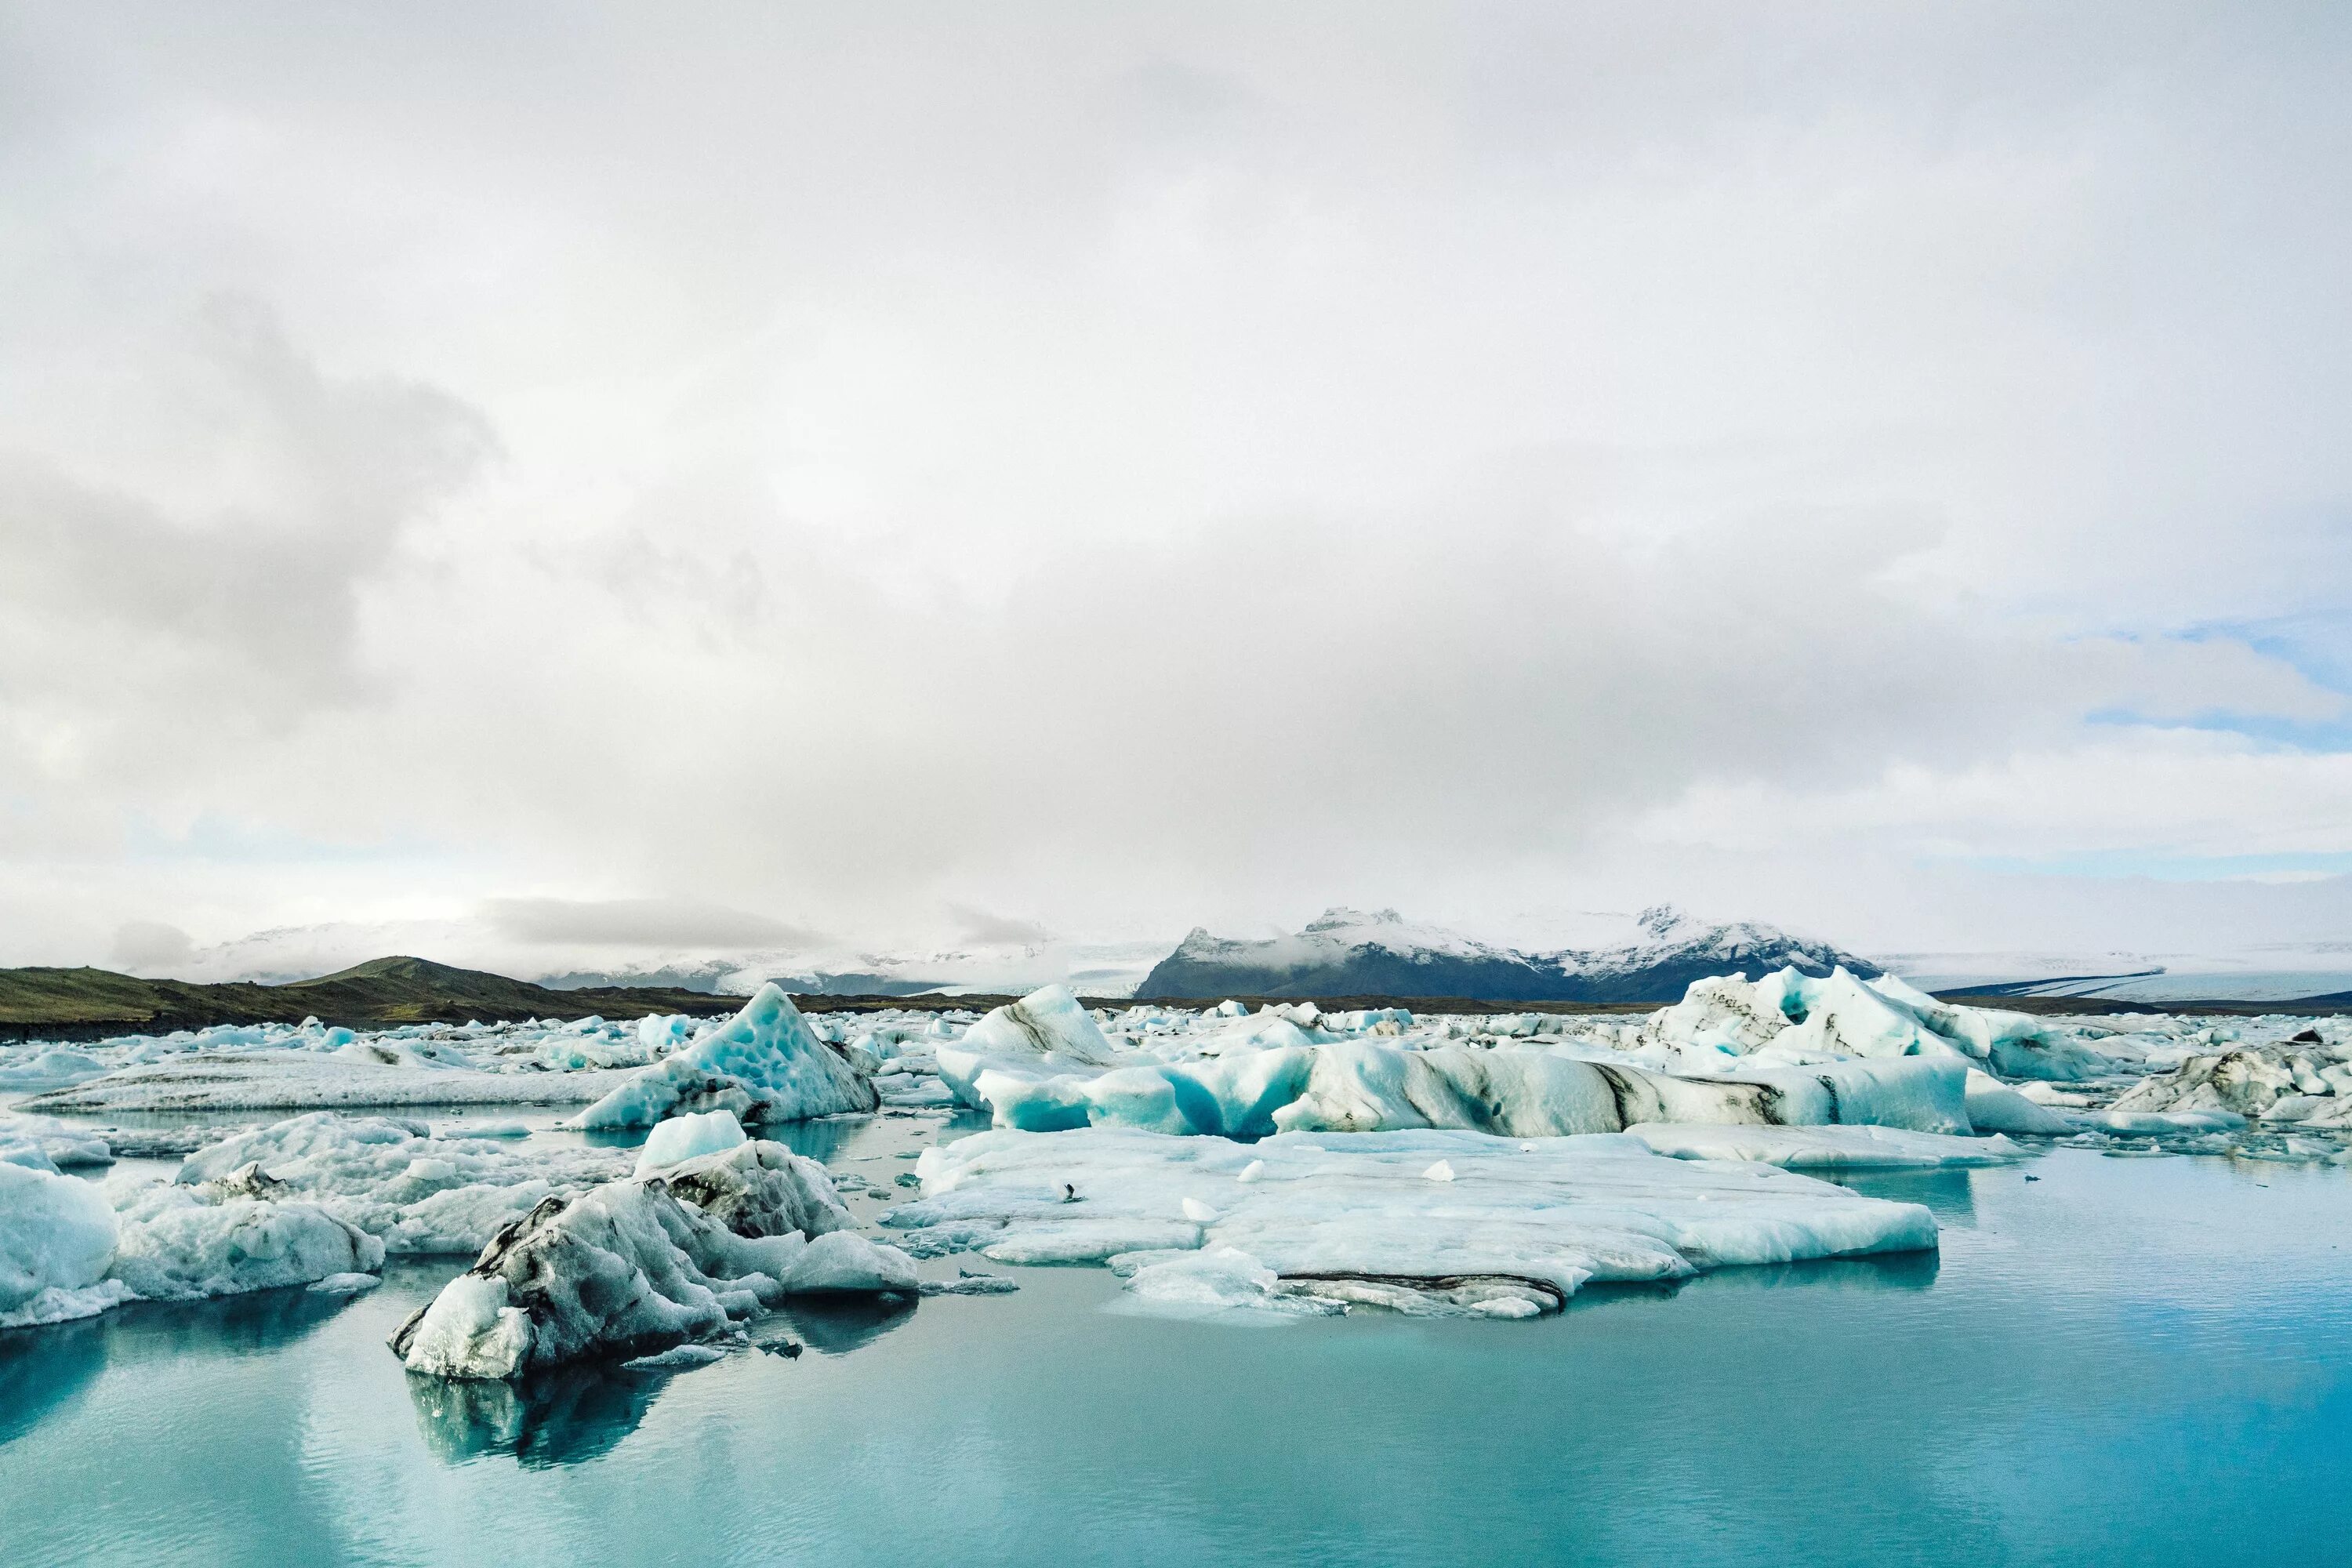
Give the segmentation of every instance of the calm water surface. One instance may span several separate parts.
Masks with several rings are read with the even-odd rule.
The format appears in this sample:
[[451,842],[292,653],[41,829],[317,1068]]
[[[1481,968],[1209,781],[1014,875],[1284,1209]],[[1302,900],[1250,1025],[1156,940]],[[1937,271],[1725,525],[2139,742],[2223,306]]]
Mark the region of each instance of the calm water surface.
[[[1942,1256],[1723,1273],[1673,1290],[1591,1291],[1560,1317],[1531,1323],[1420,1322],[1370,1314],[1256,1329],[1107,1313],[1118,1285],[1100,1269],[1018,1269],[1020,1294],[770,1319],[760,1337],[807,1345],[797,1359],[752,1351],[681,1375],[582,1371],[524,1390],[410,1380],[382,1342],[459,1263],[395,1268],[380,1291],[345,1302],[286,1291],[194,1306],[137,1306],[85,1324],[0,1336],[0,1561],[14,1565],[87,1563],[2323,1563],[2352,1560],[2352,1186],[2347,1173],[2060,1152],[2022,1169],[1856,1181],[1865,1191],[1931,1204],[1946,1229]],[[887,1184],[906,1122],[803,1135]]]

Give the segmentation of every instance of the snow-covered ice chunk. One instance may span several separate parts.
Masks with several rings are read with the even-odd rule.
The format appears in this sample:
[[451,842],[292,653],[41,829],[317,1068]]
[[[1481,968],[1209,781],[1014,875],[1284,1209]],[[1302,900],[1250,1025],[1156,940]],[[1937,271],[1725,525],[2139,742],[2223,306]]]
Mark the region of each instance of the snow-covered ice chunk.
[[726,1352],[714,1346],[688,1343],[681,1343],[663,1352],[627,1360],[622,1365],[634,1371],[661,1371],[686,1370],[712,1363],[724,1359]]
[[1272,1318],[1336,1314],[1345,1310],[1342,1304],[1312,1297],[1283,1294],[1279,1277],[1255,1257],[1229,1245],[1169,1255],[1134,1268],[1129,1275],[1127,1287],[1139,1304],[1158,1314],[1176,1316],[1234,1312],[1244,1321],[1261,1315]]
[[0,1053],[0,1089],[25,1090],[68,1087],[99,1077],[109,1070],[107,1063],[89,1055],[72,1050],[51,1048],[28,1057],[9,1058]]
[[802,1015],[778,985],[765,984],[735,1017],[656,1064],[640,1069],[581,1115],[579,1125],[592,1130],[650,1126],[675,1114],[726,1110],[746,1123],[779,1122],[876,1110],[879,1101],[871,1082],[813,1033]]
[[804,1291],[916,1289],[913,1259],[855,1235],[821,1167],[772,1142],[755,1142],[688,1161],[657,1175],[606,1183],[566,1203],[550,1199],[493,1239],[479,1259],[403,1325],[391,1342],[410,1370],[452,1377],[508,1378],[535,1368],[593,1354],[639,1355],[709,1336],[789,1294]]
[[2021,1158],[2025,1152],[2004,1137],[1959,1137],[1864,1124],[1783,1127],[1637,1124],[1627,1132],[1655,1152],[1681,1159],[1748,1161],[1793,1169],[1859,1169],[1968,1167],[2007,1163]]
[[330,1275],[310,1284],[308,1288],[310,1292],[327,1295],[355,1295],[373,1289],[383,1282],[380,1274],[347,1272]]
[[[1876,1200],[1764,1164],[1664,1159],[1627,1135],[1570,1136],[1519,1143],[1466,1131],[1276,1136],[1251,1145],[1212,1137],[1171,1138],[1120,1129],[1095,1128],[1047,1135],[995,1131],[927,1150],[917,1165],[924,1195],[884,1217],[925,1253],[977,1247],[1003,1261],[1121,1261],[1137,1272],[1203,1247],[1236,1248],[1293,1289],[1311,1280],[1369,1280],[1412,1291],[1453,1290],[1474,1279],[1511,1281],[1501,1292],[1554,1308],[1589,1279],[1663,1280],[1720,1266],[1933,1247],[1937,1226],[1924,1207]],[[1259,1161],[1259,1179],[1233,1184],[1220,1218],[1204,1225],[1184,1218],[1184,1196]],[[1428,1182],[1423,1173],[1440,1159],[1456,1172],[1453,1183]]]
[[1451,1182],[1456,1179],[1452,1165],[1444,1160],[1441,1160],[1427,1167],[1422,1173],[1423,1179],[1435,1182]]
[[185,1158],[175,1182],[222,1196],[268,1196],[310,1201],[382,1240],[392,1254],[477,1253],[500,1230],[550,1197],[567,1197],[629,1171],[631,1152],[429,1136],[424,1123],[395,1117],[351,1117],[321,1110],[235,1133]]
[[1684,1053],[1769,1056],[1801,1064],[1845,1057],[1881,1058],[1946,1054],[1978,1059],[2011,1079],[2076,1079],[2106,1072],[2112,1065],[2069,1027],[2027,1015],[1955,1006],[1938,1002],[1891,975],[1863,981],[1840,966],[1824,979],[1787,967],[1751,984],[1740,973],[1693,981],[1683,1000],[1651,1016],[1640,1033],[1644,1043]]
[[118,1242],[118,1218],[98,1188],[86,1182],[19,1164],[0,1162],[0,1329],[53,1322],[93,1315],[129,1298],[129,1288],[106,1277]]
[[2065,1116],[2026,1097],[1990,1076],[1972,1068],[1968,1070],[1966,1084],[1966,1112],[1971,1127],[1979,1132],[2063,1136],[2075,1131],[2075,1125]]
[[749,1141],[741,1126],[731,1111],[722,1110],[674,1117],[656,1124],[641,1148],[634,1173],[642,1176],[698,1156],[736,1147]]
[[603,1096],[627,1075],[622,1072],[496,1072],[354,1058],[299,1049],[166,1054],[162,1059],[127,1066],[79,1086],[34,1097],[22,1109],[74,1111],[283,1110],[577,1103]]
[[139,1191],[121,1208],[121,1236],[110,1272],[139,1296],[150,1300],[193,1300],[314,1282],[340,1273],[377,1273],[385,1257],[383,1242],[311,1204],[245,1197],[207,1204],[189,1187],[164,1184]]
[[1057,1058],[1091,1066],[1108,1066],[1113,1059],[1112,1047],[1093,1018],[1065,986],[1051,984],[982,1016],[965,1035],[962,1044],[965,1051],[1007,1058]]
[[0,1115],[0,1161],[28,1164],[34,1168],[58,1170],[107,1166],[114,1163],[116,1157],[105,1134],[81,1125],[48,1117]]

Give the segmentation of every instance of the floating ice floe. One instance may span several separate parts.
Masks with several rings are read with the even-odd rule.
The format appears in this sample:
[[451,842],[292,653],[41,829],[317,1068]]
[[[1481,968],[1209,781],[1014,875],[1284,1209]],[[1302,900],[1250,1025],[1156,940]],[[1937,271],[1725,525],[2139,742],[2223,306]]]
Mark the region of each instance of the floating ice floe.
[[394,1117],[349,1117],[331,1112],[312,1112],[224,1138],[184,1160],[173,1184],[217,1197],[255,1196],[306,1201],[376,1238],[394,1255],[477,1253],[501,1229],[551,1196],[566,1198],[629,1172],[634,1152],[434,1136],[423,1123]]
[[913,1262],[904,1252],[857,1237],[821,1166],[769,1142],[754,1142],[688,1159],[656,1174],[604,1184],[570,1201],[549,1199],[495,1237],[478,1261],[403,1325],[390,1342],[410,1371],[451,1377],[501,1379],[584,1356],[642,1356],[710,1337],[791,1294],[919,1290]]
[[579,1125],[592,1129],[648,1127],[677,1114],[725,1110],[743,1123],[779,1122],[877,1110],[879,1100],[869,1079],[814,1035],[789,997],[772,983],[763,985],[735,1017],[659,1062],[634,1073],[581,1114]]
[[1276,1020],[1299,1044],[1220,1039],[1214,1056],[1175,1061],[1134,1058],[1081,1071],[1047,1057],[1019,1061],[940,1051],[941,1076],[966,1103],[991,1110],[999,1127],[1034,1132],[1110,1125],[1166,1133],[1255,1137],[1282,1131],[1473,1129],[1516,1137],[1612,1132],[1643,1121],[1807,1125],[1864,1122],[1936,1132],[1969,1133],[1967,1063],[1957,1055],[1866,1060],[1823,1060],[1801,1068],[1776,1062],[1713,1062],[1709,1075],[1661,1073],[1577,1046],[1476,1047],[1440,1043],[1419,1048],[1367,1037],[1307,1041],[1294,1024]]
[[105,1134],[82,1125],[47,1117],[0,1115],[0,1163],[13,1163],[49,1170],[109,1166],[117,1158]]
[[90,1184],[22,1163],[0,1162],[0,1328],[28,1326],[94,1315],[131,1297],[129,1287],[108,1277],[120,1230],[115,1214],[97,1187]]
[[168,1185],[133,1186],[110,1196],[89,1183],[29,1166],[0,1162],[0,1328],[48,1323],[89,1316],[134,1299],[186,1300],[309,1283],[339,1274],[373,1273],[385,1256],[382,1243],[313,1205],[222,1194]]
[[2191,1057],[2172,1071],[2149,1077],[2116,1100],[2109,1109],[2113,1113],[2216,1112],[2273,1123],[2292,1123],[2306,1128],[2352,1128],[2352,1044],[2331,1046],[2314,1030],[2283,1045],[2242,1047]]
[[[919,1256],[975,1249],[1003,1262],[1105,1262],[1126,1276],[1138,1300],[1181,1309],[1320,1311],[1352,1300],[1423,1311],[1513,1316],[1556,1310],[1585,1282],[1675,1279],[1714,1268],[1934,1247],[1937,1228],[1924,1206],[1877,1200],[1760,1163],[1664,1158],[1633,1135],[1584,1135],[1516,1142],[1466,1131],[1282,1135],[1246,1145],[1214,1136],[1172,1138],[1116,1127],[1048,1134],[992,1131],[925,1151],[918,1165],[924,1195],[883,1218]],[[1433,1161],[1452,1171],[1452,1181],[1429,1180]]]
[[1747,1161],[1787,1168],[1848,1170],[1963,1168],[2009,1163],[2023,1157],[2027,1152],[2000,1135],[1980,1138],[1914,1131],[1874,1125],[1785,1127],[1676,1124],[1636,1124],[1626,1131],[1654,1152],[1680,1159]]
[[1753,983],[1738,974],[1698,980],[1689,986],[1684,1000],[1652,1016],[1642,1030],[1642,1040],[1671,1050],[1776,1058],[1799,1064],[1851,1057],[1959,1056],[1983,1063],[2008,1079],[2073,1080],[2110,1071],[2110,1064],[2066,1028],[2029,1015],[1949,1005],[1890,975],[1862,981],[1841,967],[1821,979],[1788,967]]
[[290,1050],[189,1053],[122,1068],[75,1087],[38,1095],[24,1102],[25,1110],[73,1111],[282,1110],[577,1103],[602,1096],[627,1078],[626,1072],[498,1072],[436,1065],[427,1058],[388,1050],[351,1055]]

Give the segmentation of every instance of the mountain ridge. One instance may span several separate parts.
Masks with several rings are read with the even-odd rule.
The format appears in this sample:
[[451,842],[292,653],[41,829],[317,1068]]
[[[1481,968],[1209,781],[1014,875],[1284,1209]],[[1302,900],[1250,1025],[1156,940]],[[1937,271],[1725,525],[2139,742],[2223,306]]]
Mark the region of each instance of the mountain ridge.
[[1138,987],[1140,995],[1210,999],[1234,994],[1304,997],[1338,994],[1448,994],[1497,1001],[1670,1004],[1696,979],[1745,969],[1753,975],[1789,965],[1816,975],[1840,966],[1865,978],[1883,971],[1856,954],[1759,922],[1701,923],[1667,905],[1643,910],[1637,921],[1643,938],[1613,947],[1529,952],[1482,942],[1445,928],[1408,922],[1393,909],[1370,912],[1335,905],[1294,934],[1263,940],[1222,938],[1196,926]]

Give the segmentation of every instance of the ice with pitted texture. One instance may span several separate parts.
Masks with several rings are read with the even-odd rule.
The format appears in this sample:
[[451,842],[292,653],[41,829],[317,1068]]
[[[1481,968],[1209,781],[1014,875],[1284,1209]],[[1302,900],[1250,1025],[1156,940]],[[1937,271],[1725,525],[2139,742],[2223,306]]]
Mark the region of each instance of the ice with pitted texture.
[[349,1117],[320,1110],[241,1132],[202,1149],[184,1161],[176,1184],[233,1196],[268,1195],[311,1202],[381,1240],[393,1254],[476,1253],[499,1231],[551,1196],[568,1197],[629,1172],[632,1152],[431,1135],[424,1123],[395,1117]]
[[608,1182],[566,1203],[551,1199],[495,1237],[477,1262],[402,1326],[391,1342],[410,1371],[459,1378],[511,1378],[536,1368],[588,1356],[635,1357],[709,1337],[787,1296],[799,1293],[918,1291],[913,1261],[903,1251],[856,1236],[821,1167],[770,1142],[752,1142],[685,1161],[652,1176]]
[[[1003,1261],[1102,1261],[1143,1281],[1139,1298],[1291,1311],[1276,1298],[1370,1288],[1384,1302],[1504,1315],[1554,1310],[1588,1280],[1669,1280],[1714,1268],[1934,1247],[1937,1229],[1924,1206],[1877,1200],[1760,1163],[1665,1158],[1634,1137],[1613,1133],[1514,1141],[1466,1131],[1279,1135],[1248,1144],[1210,1136],[1173,1138],[1117,1127],[1049,1134],[991,1131],[925,1151],[918,1165],[924,1195],[885,1217],[920,1253],[975,1249]],[[1476,1281],[1475,1303],[1449,1296]],[[1453,1179],[1429,1178],[1441,1161]],[[1187,1259],[1206,1248],[1215,1260]]]
[[877,1095],[869,1079],[815,1036],[789,997],[775,984],[766,984],[733,1018],[653,1065],[639,1069],[583,1113],[579,1125],[591,1129],[648,1127],[674,1115],[725,1110],[743,1123],[782,1122],[877,1109]]

